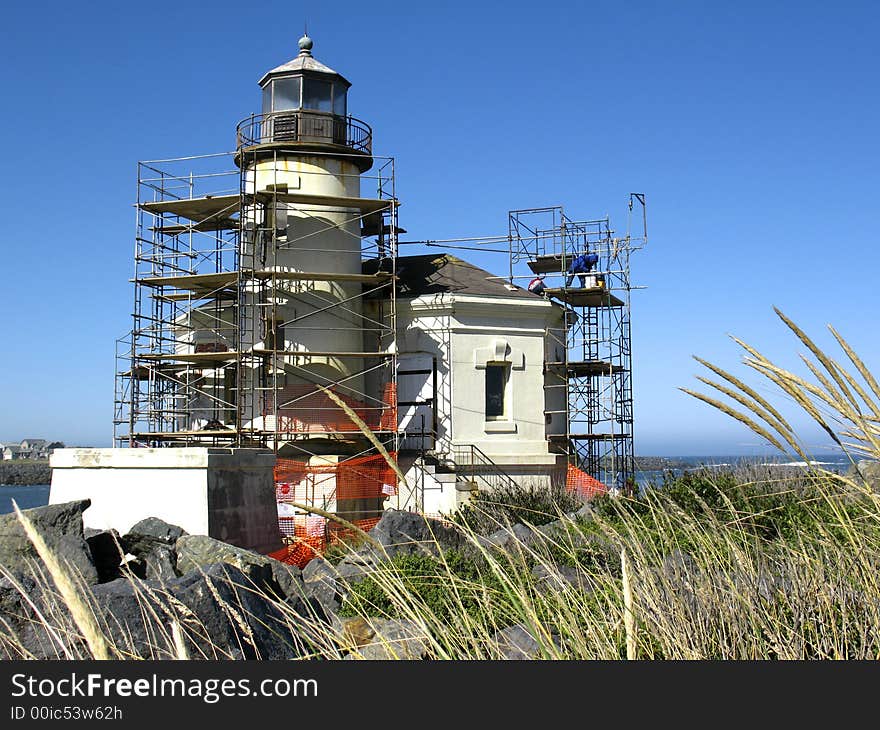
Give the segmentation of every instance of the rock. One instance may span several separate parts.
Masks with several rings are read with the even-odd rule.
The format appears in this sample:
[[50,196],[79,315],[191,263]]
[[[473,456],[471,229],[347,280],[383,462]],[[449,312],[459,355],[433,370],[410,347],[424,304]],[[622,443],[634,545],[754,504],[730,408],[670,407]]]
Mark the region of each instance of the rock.
[[286,599],[295,599],[304,597],[303,588],[302,570],[298,566],[286,564],[276,560],[271,560],[271,566],[272,574],[275,584],[278,586],[281,596]]
[[594,510],[592,506],[589,502],[585,502],[581,508],[574,512],[566,514],[566,517],[574,521],[592,519],[594,515]]
[[540,534],[546,537],[554,539],[564,538],[567,533],[564,520],[556,520],[545,524],[537,526],[536,529]]
[[700,571],[695,559],[690,555],[680,550],[676,549],[663,557],[662,561],[661,570],[666,576],[675,580],[684,581],[690,583],[699,575]]
[[[23,511],[54,554],[76,574],[81,575],[87,584],[98,583],[98,573],[93,563],[90,549],[84,538],[82,514],[91,504],[91,500],[81,500],[62,504],[49,505]],[[15,514],[0,515],[0,563],[8,569],[26,572],[30,570],[29,561],[38,560],[37,552],[27,537]]]
[[176,556],[173,550],[167,547],[157,546],[144,558],[145,568],[145,578],[163,583],[173,580],[178,577],[175,566],[176,560]]
[[135,524],[121,540],[125,552],[141,557],[145,557],[157,546],[173,547],[178,539],[187,534],[183,529],[175,525],[171,525],[156,517],[148,517]]
[[174,543],[181,537],[188,534],[183,528],[166,522],[156,517],[148,517],[138,522],[129,530],[129,534],[132,534],[151,537],[170,545]]
[[273,559],[245,549],[228,544],[204,535],[183,535],[175,542],[177,572],[182,575],[202,567],[218,563],[224,563],[238,567],[246,574],[253,584],[259,587],[271,586],[274,582],[272,567]]
[[880,461],[868,459],[863,459],[858,461],[855,468],[851,466],[847,472],[847,476],[852,479],[859,477],[863,479],[867,487],[876,493],[880,493]]
[[[298,659],[310,650],[302,636],[293,633],[290,624],[276,605],[253,590],[247,575],[237,567],[227,564],[214,564],[172,580],[162,587],[154,581],[131,581],[123,579],[96,586],[93,590],[100,619],[113,644],[122,651],[124,658],[173,659],[177,654],[168,628],[175,619],[181,628],[187,655],[194,659]],[[154,611],[160,618],[161,628],[157,627],[151,616]]]
[[98,576],[98,582],[103,583],[118,579],[121,575],[120,566],[124,556],[119,535],[115,530],[100,530],[88,529],[83,532]]
[[[191,574],[178,579],[169,588],[170,593],[197,615],[204,631],[214,645],[222,649],[224,654],[233,658],[257,658],[268,660],[300,658],[308,650],[301,636],[293,634],[290,626],[277,607],[253,590],[248,576],[237,567],[226,563],[206,567],[203,575]],[[227,607],[220,606],[207,584],[208,579]],[[238,616],[229,617],[229,610],[234,610]],[[247,633],[242,629],[241,624],[248,626]]]
[[403,620],[389,620],[356,618],[344,621],[344,637],[352,643],[351,650],[354,658],[368,660],[418,660],[424,657],[429,647],[428,640],[424,632],[415,622]]
[[306,598],[316,601],[321,607],[325,613],[334,614],[339,610],[344,596],[344,592],[338,578],[338,573],[334,567],[322,558],[313,558],[305,567],[302,572],[303,588]]
[[532,529],[522,524],[518,523],[508,528],[503,528],[480,540],[483,547],[496,548],[506,550],[514,549],[517,545],[521,548],[535,543],[539,538]]
[[389,557],[399,554],[409,554],[417,552],[423,552],[434,556],[438,555],[440,550],[461,549],[466,545],[466,538],[456,529],[445,525],[441,522],[409,512],[391,509],[384,511],[381,519],[368,534],[380,543]]
[[562,564],[556,564],[550,567],[540,563],[533,566],[531,573],[535,580],[535,586],[538,591],[545,593],[555,593],[572,588],[579,591],[589,592],[593,590],[593,585],[589,575],[573,567]]
[[69,658],[65,653],[64,637],[50,630],[40,618],[31,604],[35,605],[40,611],[44,611],[41,586],[29,575],[16,575],[11,579],[7,576],[0,576],[0,617],[3,629],[0,633],[0,659],[26,659],[51,660]]
[[527,660],[540,658],[541,654],[540,645],[531,633],[521,624],[517,624],[498,631],[493,637],[492,642],[499,658],[505,660]]
[[352,555],[348,555],[339,562],[336,567],[337,577],[349,583],[354,583],[363,578],[375,569],[381,562],[381,556],[373,549],[369,549]]

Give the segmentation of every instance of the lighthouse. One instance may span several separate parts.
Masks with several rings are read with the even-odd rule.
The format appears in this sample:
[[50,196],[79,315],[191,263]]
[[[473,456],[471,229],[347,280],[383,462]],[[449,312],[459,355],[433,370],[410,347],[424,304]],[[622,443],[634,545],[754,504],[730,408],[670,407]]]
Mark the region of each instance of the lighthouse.
[[259,83],[262,90],[262,112],[241,122],[237,130],[238,164],[242,170],[242,221],[240,266],[245,275],[241,313],[241,350],[262,355],[243,360],[240,372],[245,391],[254,395],[253,402],[242,404],[243,427],[272,432],[296,431],[331,432],[338,415],[336,407],[316,405],[307,420],[301,417],[309,402],[326,404],[314,386],[330,387],[352,404],[365,402],[363,374],[364,326],[362,307],[362,223],[376,209],[361,198],[361,175],[373,165],[370,127],[347,114],[347,95],[351,84],[340,74],[314,59],[312,39],[304,35],[299,41],[299,55],[264,74]]

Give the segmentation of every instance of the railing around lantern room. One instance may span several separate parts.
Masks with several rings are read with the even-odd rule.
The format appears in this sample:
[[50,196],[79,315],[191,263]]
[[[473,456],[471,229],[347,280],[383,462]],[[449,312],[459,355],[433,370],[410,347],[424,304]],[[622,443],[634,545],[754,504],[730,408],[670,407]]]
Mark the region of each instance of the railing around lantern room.
[[372,155],[372,129],[367,123],[350,116],[346,117],[310,110],[299,109],[252,115],[238,124],[236,129],[237,149],[262,144],[277,142],[291,142],[307,144],[329,144],[347,147],[357,152]]

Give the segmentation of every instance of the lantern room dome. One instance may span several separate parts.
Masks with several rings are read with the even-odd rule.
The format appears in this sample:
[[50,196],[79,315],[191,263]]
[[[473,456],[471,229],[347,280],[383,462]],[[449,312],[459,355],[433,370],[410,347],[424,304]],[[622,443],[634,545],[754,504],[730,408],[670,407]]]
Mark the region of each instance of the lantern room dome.
[[352,155],[359,159],[354,163],[367,170],[372,164],[372,132],[369,125],[349,115],[347,94],[352,84],[340,74],[314,58],[312,54],[313,41],[307,34],[298,40],[299,53],[295,58],[266,72],[259,81],[262,92],[262,112],[240,122],[237,128],[237,148],[263,146],[300,152],[313,151]]
[[341,74],[312,57],[313,40],[305,34],[299,41],[300,53],[291,60],[266,72],[259,82],[261,87],[274,77],[278,76],[297,75],[305,73],[314,74],[320,74],[334,77],[348,86],[352,85]]

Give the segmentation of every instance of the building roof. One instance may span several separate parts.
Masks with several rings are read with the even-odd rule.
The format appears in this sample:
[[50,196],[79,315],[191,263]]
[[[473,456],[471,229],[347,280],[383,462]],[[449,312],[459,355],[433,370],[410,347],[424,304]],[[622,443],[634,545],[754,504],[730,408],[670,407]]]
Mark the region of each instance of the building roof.
[[[513,298],[526,298],[534,300],[537,296],[516,285],[511,289],[507,281],[481,268],[447,253],[397,257],[398,296],[402,298],[414,298],[424,295],[446,293]],[[364,273],[376,273],[378,266],[377,259],[364,262]]]
[[3,447],[3,450],[8,450],[13,453],[17,453],[22,451],[21,447],[17,445],[8,444]]
[[350,86],[349,82],[338,72],[318,61],[311,55],[312,41],[305,35],[300,41],[300,52],[298,56],[289,61],[266,72],[258,83],[262,86],[269,77],[282,74],[288,74],[294,72],[312,72],[336,76]]

